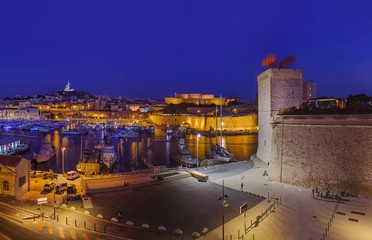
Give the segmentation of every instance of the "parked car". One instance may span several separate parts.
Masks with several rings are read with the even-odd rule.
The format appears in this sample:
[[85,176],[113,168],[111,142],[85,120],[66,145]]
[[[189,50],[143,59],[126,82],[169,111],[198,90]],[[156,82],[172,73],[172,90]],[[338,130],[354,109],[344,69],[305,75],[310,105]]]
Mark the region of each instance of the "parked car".
[[53,183],[46,183],[44,186],[44,191],[51,191],[55,188],[55,184]]
[[61,193],[62,193],[67,190],[67,186],[68,187],[67,183],[61,183],[57,185],[56,188],[56,192]]
[[57,173],[49,172],[45,172],[43,176],[43,179],[53,179],[58,177],[58,174]]
[[67,187],[67,194],[76,194],[77,190],[76,191],[76,186],[73,184],[69,184]]
[[30,172],[30,176],[31,178],[42,177],[44,176],[44,172],[39,170],[31,170]]
[[68,172],[67,173],[67,180],[73,180],[79,177],[79,173],[76,171],[70,171]]

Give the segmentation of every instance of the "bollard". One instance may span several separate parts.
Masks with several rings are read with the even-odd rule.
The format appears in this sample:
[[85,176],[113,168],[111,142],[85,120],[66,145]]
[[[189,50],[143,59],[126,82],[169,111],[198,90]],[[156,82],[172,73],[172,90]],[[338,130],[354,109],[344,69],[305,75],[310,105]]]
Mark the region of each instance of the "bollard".
[[94,222],[94,231],[96,231],[96,224]]
[[77,220],[75,218],[75,227],[77,227]]
[[68,217],[66,217],[66,225],[68,225]]
[[253,240],[254,240],[254,233],[253,235]]
[[34,213],[34,219],[33,217],[35,223],[36,220],[35,219],[36,217]]
[[57,222],[59,222],[59,215],[57,215]]
[[86,221],[84,221],[84,229],[86,229]]

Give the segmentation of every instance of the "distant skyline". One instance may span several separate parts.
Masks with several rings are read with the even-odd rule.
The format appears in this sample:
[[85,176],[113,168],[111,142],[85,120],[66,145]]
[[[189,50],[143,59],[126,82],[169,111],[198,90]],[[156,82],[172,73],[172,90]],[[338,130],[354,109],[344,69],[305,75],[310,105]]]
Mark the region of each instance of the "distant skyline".
[[279,59],[291,54],[296,55],[296,62],[289,67],[303,69],[303,81],[311,80],[317,83],[317,96],[346,97],[350,94],[365,93],[372,96],[372,30],[371,1],[242,1],[162,1],[119,1],[78,2],[68,1],[58,2],[44,1],[4,2],[0,3],[0,50],[0,98],[22,95],[34,95],[63,90],[68,80],[75,90],[100,95],[161,99],[180,93],[208,93],[228,97],[233,94],[239,94],[245,101],[255,97],[257,90],[257,76],[265,70],[261,65],[261,61],[268,53],[275,53]]

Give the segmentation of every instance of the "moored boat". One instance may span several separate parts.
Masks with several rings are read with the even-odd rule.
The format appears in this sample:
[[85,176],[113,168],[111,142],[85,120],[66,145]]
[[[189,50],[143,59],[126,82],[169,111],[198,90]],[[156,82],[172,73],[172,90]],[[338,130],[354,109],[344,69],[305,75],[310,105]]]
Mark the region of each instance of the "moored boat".
[[178,142],[178,146],[176,152],[173,154],[171,154],[171,159],[175,161],[183,166],[190,167],[192,167],[197,164],[197,158],[191,154],[191,153],[187,147],[186,148],[185,142],[183,138],[180,138]]
[[34,155],[34,159],[38,162],[36,163],[40,163],[48,161],[56,155],[56,151],[53,146],[49,145],[44,145],[40,148],[39,153],[35,154]]
[[101,157],[102,162],[110,169],[112,166],[117,160],[117,155],[114,146],[106,146],[102,148],[102,152]]

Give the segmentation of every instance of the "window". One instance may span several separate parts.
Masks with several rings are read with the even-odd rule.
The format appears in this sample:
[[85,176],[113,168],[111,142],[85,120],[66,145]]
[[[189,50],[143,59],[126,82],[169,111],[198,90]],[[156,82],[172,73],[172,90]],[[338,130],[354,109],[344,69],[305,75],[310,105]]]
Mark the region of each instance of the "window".
[[5,191],[9,191],[9,183],[6,181],[4,181],[3,184],[3,190]]
[[21,187],[25,184],[26,180],[25,176],[21,177],[19,179],[19,187]]

